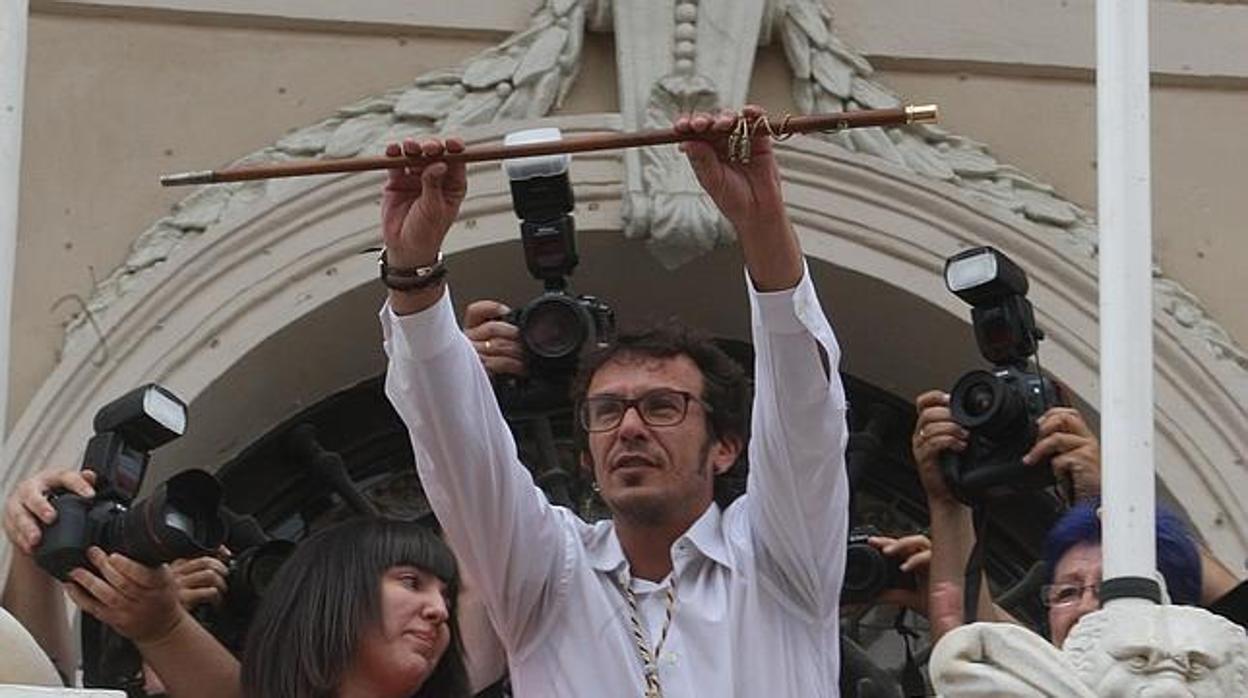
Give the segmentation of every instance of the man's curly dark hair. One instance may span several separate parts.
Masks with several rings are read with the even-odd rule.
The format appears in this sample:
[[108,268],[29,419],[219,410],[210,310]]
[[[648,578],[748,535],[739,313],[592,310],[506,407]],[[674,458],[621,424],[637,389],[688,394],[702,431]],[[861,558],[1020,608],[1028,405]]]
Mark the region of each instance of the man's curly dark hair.
[[[730,470],[716,478],[715,499],[724,507],[745,491],[746,445],[749,439],[752,384],[741,364],[730,356],[707,335],[674,321],[670,321],[640,329],[619,334],[614,342],[587,355],[581,362],[571,388],[571,396],[578,413],[594,375],[606,364],[620,359],[669,359],[685,355],[698,367],[703,379],[702,400],[712,407],[707,417],[710,436],[717,439],[738,439],[741,445],[741,454]],[[587,434],[578,419],[575,423],[577,443],[582,450],[587,448]]]

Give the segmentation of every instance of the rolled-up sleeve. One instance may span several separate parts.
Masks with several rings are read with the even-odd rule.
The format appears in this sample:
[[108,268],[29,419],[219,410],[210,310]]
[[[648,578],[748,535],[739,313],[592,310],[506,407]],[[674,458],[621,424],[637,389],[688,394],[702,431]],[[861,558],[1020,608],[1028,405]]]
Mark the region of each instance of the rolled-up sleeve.
[[469,341],[462,334],[455,319],[448,291],[437,304],[419,313],[397,317],[387,305],[380,312],[384,343],[389,360],[385,392],[409,430],[420,482],[462,567],[477,584],[496,629],[510,652],[517,652],[540,631],[545,613],[569,580],[571,532],[535,485],[518,458],[513,437],[502,416],[488,378]]
[[836,617],[843,574],[848,526],[848,487],[844,457],[847,440],[847,403],[838,369],[841,350],[820,305],[807,270],[797,286],[786,291],[761,293],[750,288],[756,383],[749,450],[748,518],[760,574],[798,610],[820,620]]

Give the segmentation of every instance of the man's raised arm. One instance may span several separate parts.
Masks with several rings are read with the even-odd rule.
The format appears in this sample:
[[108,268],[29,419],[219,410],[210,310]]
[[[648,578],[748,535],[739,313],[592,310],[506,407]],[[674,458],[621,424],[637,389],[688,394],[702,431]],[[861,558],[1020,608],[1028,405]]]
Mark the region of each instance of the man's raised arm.
[[[383,196],[384,280],[391,290],[381,319],[389,362],[385,392],[409,429],[421,484],[466,574],[474,580],[503,642],[511,652],[537,631],[544,612],[560,590],[561,571],[567,562],[569,529],[561,525],[558,512],[549,506],[518,459],[513,438],[501,414],[487,376],[468,339],[459,330],[444,283],[440,249],[466,193],[466,175],[463,163],[437,163],[391,170]],[[401,146],[403,153],[432,155],[464,148],[460,140],[415,142],[409,139]],[[390,145],[387,155],[400,156],[400,145]]]
[[[775,156],[765,129],[756,129],[748,163],[730,159],[724,139],[686,142],[683,147],[700,182],[738,234],[749,279],[754,341],[756,390],[749,452],[748,515],[760,572],[802,612],[818,620],[836,616],[843,573],[848,523],[848,484],[843,463],[847,438],[846,403],[838,370],[840,350],[815,294],[797,238],[785,210]],[[735,121],[733,115],[696,116],[679,120],[676,129],[727,134]],[[752,119],[762,114],[756,107],[746,107],[744,117]]]

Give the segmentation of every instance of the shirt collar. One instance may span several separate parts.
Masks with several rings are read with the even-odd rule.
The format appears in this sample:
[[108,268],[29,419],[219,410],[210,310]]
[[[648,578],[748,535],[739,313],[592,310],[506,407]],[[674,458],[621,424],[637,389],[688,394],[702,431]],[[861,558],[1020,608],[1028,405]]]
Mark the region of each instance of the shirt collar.
[[[677,539],[672,552],[675,560],[676,548],[686,541],[702,555],[730,569],[734,569],[722,529],[723,517],[719,505],[713,502],[685,533]],[[596,571],[612,574],[618,573],[627,563],[611,522],[601,522],[592,528],[586,544],[587,557],[590,564]]]

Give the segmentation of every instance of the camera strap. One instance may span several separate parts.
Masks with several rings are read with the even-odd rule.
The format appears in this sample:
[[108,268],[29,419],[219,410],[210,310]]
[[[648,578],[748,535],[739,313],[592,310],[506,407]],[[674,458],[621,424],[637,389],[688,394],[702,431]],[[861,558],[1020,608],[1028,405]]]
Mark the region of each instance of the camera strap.
[[906,698],[923,698],[928,695],[926,683],[915,659],[911,642],[919,638],[919,634],[904,623],[908,613],[908,608],[902,607],[896,617],[894,623],[894,629],[902,638],[904,646],[905,660],[901,675],[901,685],[903,693]]
[[987,547],[988,519],[987,504],[982,502],[975,505],[973,509],[973,516],[975,532],[975,541],[968,557],[965,573],[963,607],[963,616],[966,625],[977,621],[978,601],[984,569],[984,561]]

